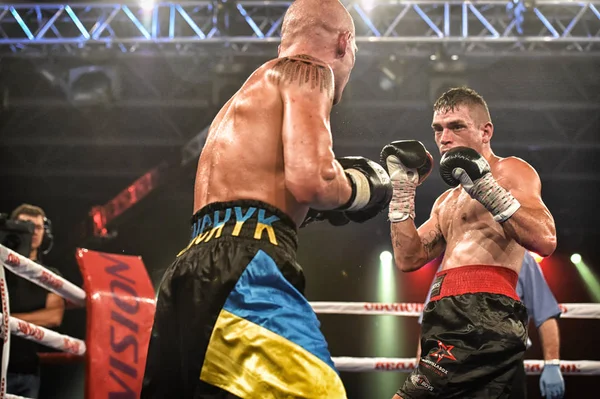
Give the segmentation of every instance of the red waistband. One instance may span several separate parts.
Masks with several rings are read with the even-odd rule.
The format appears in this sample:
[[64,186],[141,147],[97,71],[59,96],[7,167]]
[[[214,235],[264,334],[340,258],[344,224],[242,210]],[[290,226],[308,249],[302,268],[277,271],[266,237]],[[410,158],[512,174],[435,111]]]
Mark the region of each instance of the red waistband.
[[515,300],[520,300],[515,290],[518,279],[518,274],[511,269],[499,266],[479,265],[469,265],[446,270],[436,273],[432,287],[431,296],[431,300],[438,300],[444,297],[451,296],[455,296],[470,293],[488,293],[505,295]]

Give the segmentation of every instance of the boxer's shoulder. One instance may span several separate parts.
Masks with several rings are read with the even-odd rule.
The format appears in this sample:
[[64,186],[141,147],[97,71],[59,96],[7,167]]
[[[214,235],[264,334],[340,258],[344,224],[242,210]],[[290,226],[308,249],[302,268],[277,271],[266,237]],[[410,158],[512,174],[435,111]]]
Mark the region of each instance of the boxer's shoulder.
[[308,89],[313,89],[317,88],[321,92],[325,92],[333,94],[334,82],[334,78],[333,71],[328,64],[314,57],[307,55],[301,54],[297,55],[278,58],[269,62],[267,76],[269,80],[279,86],[288,87],[290,86]]
[[501,158],[492,165],[492,174],[497,180],[520,181],[539,181],[539,176],[536,170],[526,161],[518,157],[510,156],[512,157]]
[[515,170],[517,171],[523,169],[534,169],[531,165],[523,159],[515,156],[510,156],[508,157],[498,157],[497,161],[491,164],[491,167],[494,172],[496,170],[509,172]]
[[272,69],[276,70],[280,70],[290,66],[302,66],[320,68],[332,71],[331,67],[327,63],[320,59],[306,54],[298,54],[294,55],[282,57],[272,60]]

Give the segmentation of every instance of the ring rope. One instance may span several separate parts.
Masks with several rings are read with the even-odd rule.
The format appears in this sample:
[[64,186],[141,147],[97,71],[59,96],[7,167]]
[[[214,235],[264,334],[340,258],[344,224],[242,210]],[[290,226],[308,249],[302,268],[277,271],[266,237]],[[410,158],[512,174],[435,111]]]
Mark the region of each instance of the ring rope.
[[[86,353],[86,346],[84,341],[65,335],[59,333],[11,316],[9,317],[10,331],[11,333],[18,336],[44,345],[58,350],[76,355],[82,355]],[[3,320],[3,316],[0,312],[0,319]]]
[[[362,302],[309,302],[316,314],[341,314],[364,315],[393,315],[398,316],[419,317],[425,305],[421,303],[384,303]],[[561,318],[594,319],[600,319],[600,304],[586,303],[564,303],[559,305],[561,312]]]
[[[416,362],[416,358],[368,358],[346,357],[333,357],[334,364],[339,371],[353,372],[380,371],[410,372],[415,368]],[[560,363],[561,372],[565,375],[600,375],[600,361],[581,360],[571,361],[562,360]],[[539,375],[543,369],[544,361],[540,360],[525,360],[525,370],[528,375]]]
[[[7,371],[10,353],[10,344],[11,338],[9,321],[9,317],[2,320],[0,333],[3,335],[3,342],[0,372],[0,399],[4,399],[6,396],[7,380]],[[2,303],[2,312],[10,316],[10,309],[8,291],[4,267],[0,264],[0,295]]]
[[[75,303],[83,306],[86,295],[83,290],[61,277],[23,256],[5,247],[0,244],[0,261],[14,273]],[[413,317],[418,317],[425,306],[421,303],[386,303],[364,302],[309,302],[317,314],[343,314],[366,315],[391,315]],[[600,319],[600,304],[586,303],[564,303],[559,305],[561,312],[561,318]]]
[[11,271],[17,275],[54,293],[80,306],[85,306],[85,301],[86,295],[85,291],[67,280],[33,261],[0,244],[0,261]]

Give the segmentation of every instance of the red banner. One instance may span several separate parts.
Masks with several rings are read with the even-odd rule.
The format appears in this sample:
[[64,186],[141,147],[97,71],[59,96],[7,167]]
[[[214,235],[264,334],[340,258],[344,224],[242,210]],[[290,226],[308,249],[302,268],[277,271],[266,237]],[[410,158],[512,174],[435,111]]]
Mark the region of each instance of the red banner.
[[84,279],[87,307],[87,332],[86,341],[88,361],[86,373],[86,399],[112,398],[127,399],[137,399],[141,390],[146,361],[146,353],[149,342],[155,309],[155,293],[145,267],[140,257],[110,254],[80,249],[77,254],[78,263]]

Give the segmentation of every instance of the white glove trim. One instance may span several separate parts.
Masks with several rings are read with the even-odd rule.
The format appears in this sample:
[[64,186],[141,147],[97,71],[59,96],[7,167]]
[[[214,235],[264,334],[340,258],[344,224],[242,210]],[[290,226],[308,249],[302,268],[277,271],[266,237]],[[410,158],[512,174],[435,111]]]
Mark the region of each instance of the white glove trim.
[[369,181],[367,177],[361,172],[355,169],[346,169],[345,171],[352,180],[355,186],[356,194],[354,200],[346,210],[347,211],[357,211],[362,209],[367,206],[369,202],[371,197],[371,193]]

